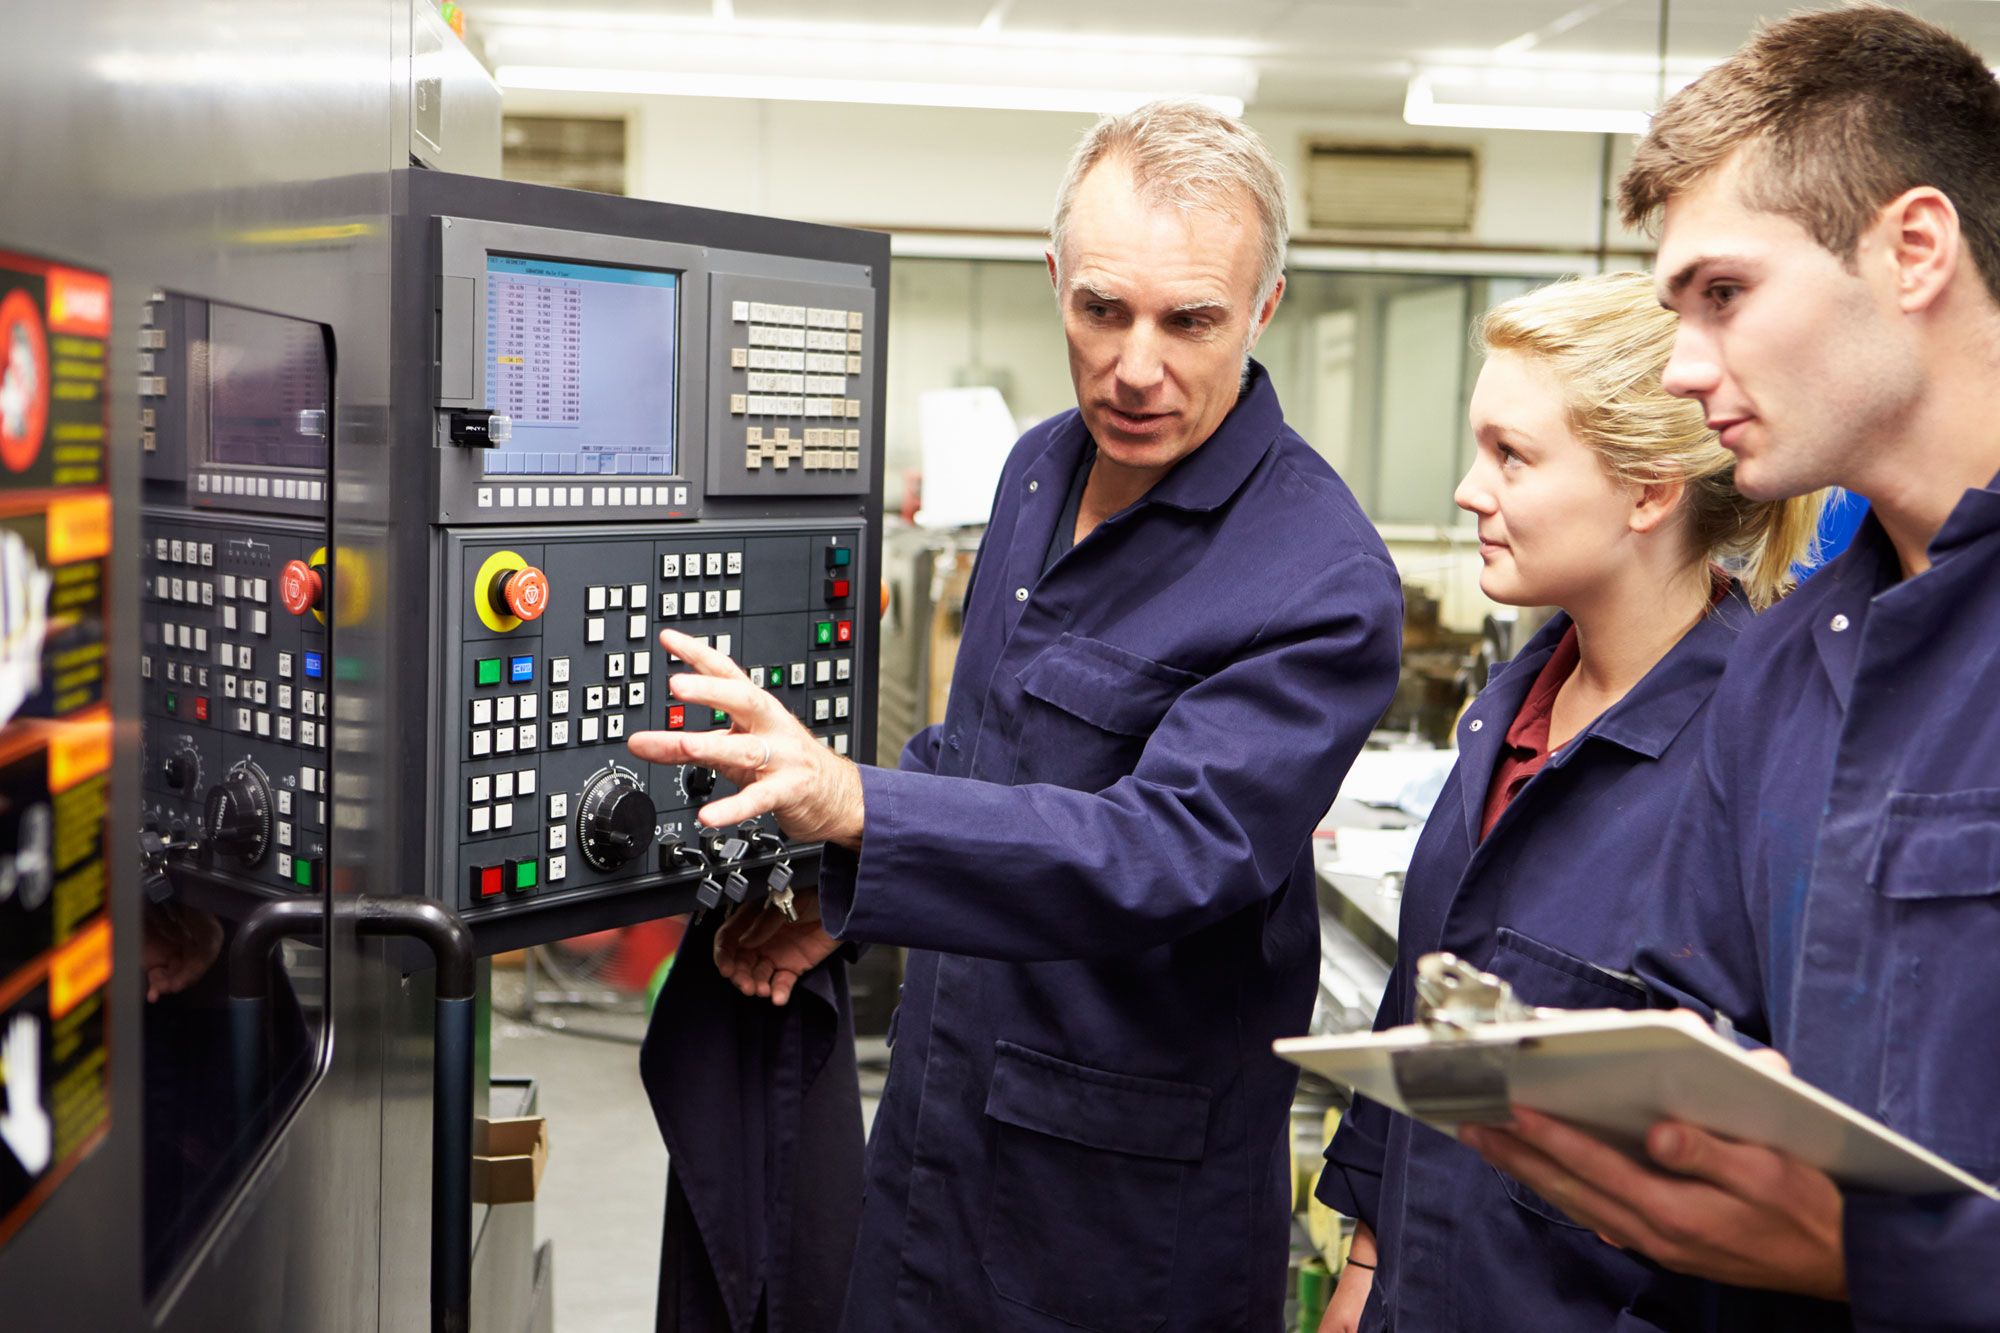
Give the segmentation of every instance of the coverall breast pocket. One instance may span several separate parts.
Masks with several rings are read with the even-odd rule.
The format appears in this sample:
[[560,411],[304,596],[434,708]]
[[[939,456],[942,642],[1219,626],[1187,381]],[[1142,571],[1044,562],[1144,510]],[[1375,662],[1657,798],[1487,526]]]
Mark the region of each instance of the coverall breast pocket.
[[1881,839],[1871,866],[1870,885],[1888,907],[1886,1022],[1879,1041],[1884,1054],[1881,1113],[1886,1123],[1982,1178],[2000,1174],[2000,1122],[1992,1107],[2000,1082],[1983,1057],[2000,1003],[2000,970],[1992,963],[2000,948],[2000,788],[1936,793],[1896,792],[1889,796]]
[[1080,1328],[1109,1333],[1137,1333],[1160,1326],[1169,1314],[1183,1189],[1204,1154],[1211,1092],[1198,1085],[1118,1074],[1066,1061],[1000,1040],[986,1112],[995,1136],[993,1199],[981,1259],[997,1296]]
[[[1495,950],[1489,969],[1510,983],[1519,999],[1533,1006],[1573,1009],[1641,1009],[1647,1007],[1647,994],[1642,984],[1506,927],[1497,929]],[[1511,1200],[1521,1208],[1558,1225],[1584,1231],[1559,1209],[1509,1175],[1495,1171]]]
[[1203,677],[1102,641],[1066,633],[1025,665],[1016,679],[1028,699],[1023,710],[1015,783],[1045,782],[1085,791],[1100,791],[1133,771],[1150,735],[1182,693]]

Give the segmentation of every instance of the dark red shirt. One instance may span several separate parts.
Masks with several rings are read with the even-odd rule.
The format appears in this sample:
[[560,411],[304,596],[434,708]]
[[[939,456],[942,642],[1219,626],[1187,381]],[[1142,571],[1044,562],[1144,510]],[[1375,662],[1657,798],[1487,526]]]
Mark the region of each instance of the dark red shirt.
[[1559,690],[1574,671],[1580,658],[1577,628],[1571,624],[1538,675],[1509,728],[1486,796],[1480,836],[1482,841],[1489,835],[1508,805],[1550,758],[1549,739],[1552,710]]

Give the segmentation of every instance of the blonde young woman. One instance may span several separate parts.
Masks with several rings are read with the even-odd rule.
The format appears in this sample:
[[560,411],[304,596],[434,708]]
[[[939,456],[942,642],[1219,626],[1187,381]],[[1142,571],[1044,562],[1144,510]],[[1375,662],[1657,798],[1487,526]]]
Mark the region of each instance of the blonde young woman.
[[[1494,308],[1480,325],[1487,356],[1470,405],[1478,453],[1454,500],[1478,518],[1482,590],[1497,602],[1562,608],[1513,660],[1499,669],[1458,726],[1460,758],[1429,819],[1406,880],[1397,960],[1376,1026],[1412,1020],[1414,960],[1444,948],[1508,979],[1527,1003],[1563,1007],[1644,1007],[1646,993],[1626,975],[1640,946],[1633,901],[1692,763],[1699,720],[1741,627],[1787,589],[1791,568],[1808,553],[1823,496],[1756,504],[1731,488],[1732,458],[1705,425],[1700,405],[1668,396],[1660,385],[1676,329],[1645,274],[1617,273],[1550,286]],[[1361,1223],[1351,1260],[1321,1330],[1690,1329],[1743,1318],[1748,1297],[1668,1272],[1599,1240],[1451,1139],[1363,1099],[1345,1119],[1328,1150],[1319,1198]]]

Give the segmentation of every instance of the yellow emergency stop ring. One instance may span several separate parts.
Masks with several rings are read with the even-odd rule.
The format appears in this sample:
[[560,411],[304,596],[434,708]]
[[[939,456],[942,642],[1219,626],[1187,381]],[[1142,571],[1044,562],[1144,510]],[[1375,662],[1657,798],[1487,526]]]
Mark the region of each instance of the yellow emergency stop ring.
[[520,618],[494,610],[491,589],[503,573],[529,568],[526,558],[513,551],[500,551],[492,554],[484,561],[475,577],[473,589],[475,609],[482,623],[495,633],[509,632],[524,623]]
[[[350,626],[363,622],[369,614],[372,600],[372,582],[367,554],[349,547],[332,550],[322,544],[307,558],[307,564],[313,566],[331,565],[332,585],[322,599],[322,605],[332,601],[336,624]],[[313,614],[321,625],[327,624],[327,613],[320,607],[314,607]]]
[[[312,552],[305,563],[310,567],[324,569],[327,559],[327,546],[321,545]],[[310,612],[321,626],[326,623],[326,617],[321,605],[315,605]],[[319,599],[322,605],[330,599],[332,590],[328,589],[326,594]]]

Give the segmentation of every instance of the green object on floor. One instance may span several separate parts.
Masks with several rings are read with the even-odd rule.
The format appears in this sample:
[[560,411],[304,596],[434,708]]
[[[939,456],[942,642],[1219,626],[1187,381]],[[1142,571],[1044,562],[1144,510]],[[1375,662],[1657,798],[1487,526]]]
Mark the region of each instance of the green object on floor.
[[1313,1256],[1299,1265],[1297,1287],[1298,1321],[1296,1327],[1299,1333],[1316,1333],[1331,1299],[1334,1287],[1331,1273],[1321,1259]]

